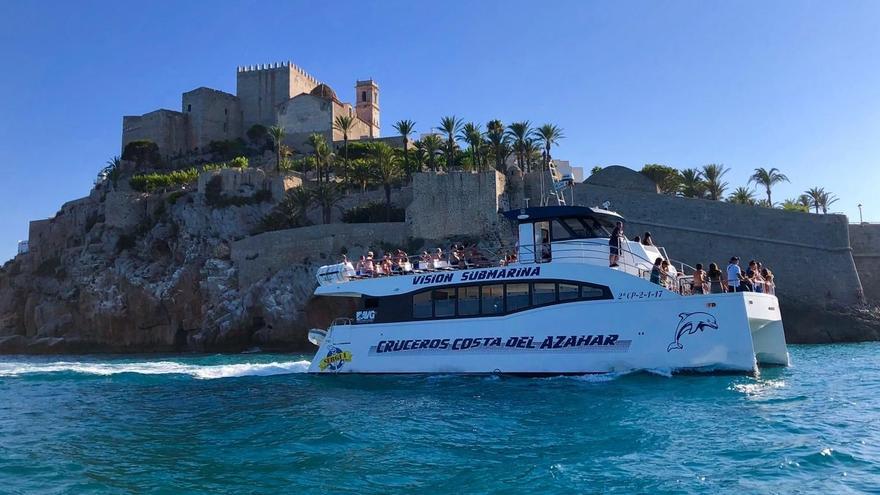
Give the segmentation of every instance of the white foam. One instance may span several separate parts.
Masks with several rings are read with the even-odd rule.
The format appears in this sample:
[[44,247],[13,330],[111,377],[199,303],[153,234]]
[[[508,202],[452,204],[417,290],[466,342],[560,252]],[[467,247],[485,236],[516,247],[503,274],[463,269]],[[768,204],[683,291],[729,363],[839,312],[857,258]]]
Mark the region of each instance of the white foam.
[[308,360],[297,361],[262,363],[245,363],[221,365],[206,365],[186,364],[168,361],[110,363],[88,362],[68,362],[64,361],[39,363],[0,363],[0,377],[8,377],[32,374],[59,373],[64,372],[99,375],[105,376],[126,373],[150,375],[175,374],[189,375],[197,379],[211,379],[250,376],[266,376],[297,373],[304,373],[311,364]]

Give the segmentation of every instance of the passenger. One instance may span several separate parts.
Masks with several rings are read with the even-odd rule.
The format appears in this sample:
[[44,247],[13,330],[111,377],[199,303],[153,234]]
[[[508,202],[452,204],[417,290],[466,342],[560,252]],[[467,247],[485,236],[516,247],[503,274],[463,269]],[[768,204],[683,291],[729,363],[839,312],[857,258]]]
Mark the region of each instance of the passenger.
[[741,282],[745,278],[739,265],[739,258],[735,256],[731,258],[727,268],[727,274],[728,292],[742,292],[745,288]]
[[661,269],[662,271],[661,265],[664,260],[658,256],[655,261],[650,274],[650,281],[658,285],[662,285],[662,276]]
[[641,240],[640,236],[636,235],[637,236],[633,237],[632,242],[639,243],[641,242]]
[[[551,247],[549,239],[549,232],[542,232],[541,251],[541,257],[542,261],[546,262],[551,261]],[[622,236],[622,230],[621,233]]]
[[341,262],[343,265],[343,271],[346,277],[352,277],[358,275],[351,261],[347,257],[347,255],[343,255]]
[[718,294],[724,292],[724,287],[722,283],[722,272],[715,263],[710,263],[708,272],[707,273],[709,284],[709,292],[713,294]]
[[621,237],[625,238],[623,228],[623,222],[617,221],[609,239],[609,249],[610,253],[609,258],[609,267],[618,267],[618,264],[621,246]]
[[382,266],[382,270],[384,274],[389,275],[394,272],[394,265],[390,254],[386,253],[383,257],[381,264]]
[[373,257],[373,253],[369,252],[367,256],[364,259],[364,276],[370,277],[374,277],[376,274],[376,267],[374,263]]
[[764,281],[759,269],[758,264],[755,260],[750,260],[746,275],[747,278],[746,285],[756,292],[763,292],[763,285]]
[[650,232],[645,232],[643,237],[642,240],[642,244],[648,246],[654,246],[654,243],[652,235]]
[[692,294],[705,294],[707,287],[706,273],[701,263],[697,263],[693,274],[692,285]]
[[663,286],[670,290],[673,290],[673,282],[672,278],[670,274],[670,266],[668,260],[662,260],[660,270],[661,268],[661,281]]
[[356,272],[357,276],[361,277],[368,276],[366,266],[366,256],[362,255],[359,260],[356,266]]
[[775,294],[775,288],[774,277],[771,271],[766,268],[761,268],[761,274],[765,282],[765,292],[769,294]]
[[438,262],[443,260],[443,252],[441,248],[437,248],[435,252],[433,253],[432,254],[432,259],[434,262]]
[[465,268],[465,261],[461,250],[455,248],[450,255],[450,265],[457,268]]

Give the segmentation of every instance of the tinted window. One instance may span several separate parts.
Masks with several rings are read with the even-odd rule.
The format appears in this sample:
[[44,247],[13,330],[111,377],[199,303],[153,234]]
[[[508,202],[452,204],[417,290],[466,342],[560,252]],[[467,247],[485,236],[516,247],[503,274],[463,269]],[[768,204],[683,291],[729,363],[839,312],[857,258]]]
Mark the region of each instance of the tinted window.
[[432,315],[432,309],[431,292],[424,292],[413,295],[413,318],[430,318]]
[[555,302],[556,296],[556,284],[552,283],[532,283],[533,299],[533,305],[541,305]]
[[462,316],[475,315],[479,314],[480,304],[480,288],[477,286],[471,286],[467,287],[462,287],[458,289],[458,314]]
[[504,312],[504,296],[503,289],[504,285],[500,285],[482,286],[481,290],[482,298],[482,314],[498,314]]
[[571,284],[561,283],[558,284],[559,290],[559,300],[562,301],[577,299],[579,296],[579,287],[575,284]]
[[527,307],[529,304],[529,284],[523,283],[519,284],[507,284],[507,296],[506,301],[507,307],[507,311],[513,311]]
[[581,298],[592,299],[600,299],[604,298],[604,291],[600,288],[589,286],[581,286]]
[[446,317],[455,315],[456,288],[446,288],[433,291],[434,309],[434,313],[435,317]]

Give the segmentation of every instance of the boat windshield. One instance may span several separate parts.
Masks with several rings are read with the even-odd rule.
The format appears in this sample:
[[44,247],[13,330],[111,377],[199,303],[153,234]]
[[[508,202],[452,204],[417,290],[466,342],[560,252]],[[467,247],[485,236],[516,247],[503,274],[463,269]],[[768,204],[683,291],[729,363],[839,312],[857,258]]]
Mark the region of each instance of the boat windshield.
[[575,239],[602,238],[608,238],[610,233],[605,226],[595,219],[591,218],[574,217],[568,218],[557,218],[552,221],[551,230],[551,237],[553,241],[559,241]]

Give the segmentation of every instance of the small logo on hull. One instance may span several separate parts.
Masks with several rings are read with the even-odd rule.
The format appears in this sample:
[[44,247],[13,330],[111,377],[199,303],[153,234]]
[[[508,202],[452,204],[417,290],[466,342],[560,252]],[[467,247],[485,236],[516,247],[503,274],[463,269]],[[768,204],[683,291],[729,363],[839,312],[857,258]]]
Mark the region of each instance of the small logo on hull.
[[341,369],[346,362],[352,362],[352,353],[349,351],[344,351],[336,347],[330,347],[326,355],[319,363],[319,369],[322,371],[337,371]]
[[680,319],[675,332],[674,341],[668,345],[667,352],[678,349],[684,349],[680,341],[681,337],[685,335],[689,335],[704,331],[706,329],[718,329],[718,324],[716,319],[713,315],[703,312],[695,312],[691,313],[681,313],[678,315]]

